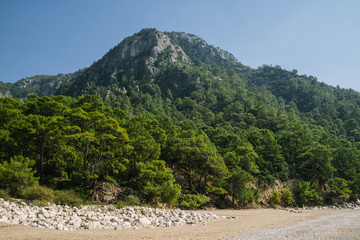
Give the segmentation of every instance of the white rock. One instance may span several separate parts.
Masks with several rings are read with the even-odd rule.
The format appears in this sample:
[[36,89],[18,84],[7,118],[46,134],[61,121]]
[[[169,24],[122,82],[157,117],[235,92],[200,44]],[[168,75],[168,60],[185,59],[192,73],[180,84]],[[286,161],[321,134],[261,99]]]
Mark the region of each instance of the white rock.
[[131,223],[129,222],[125,222],[121,224],[121,227],[124,228],[130,228],[131,227]]
[[12,219],[8,222],[11,224],[20,224],[21,222],[19,218],[17,217]]
[[0,218],[0,222],[7,222],[9,220],[8,217],[4,216],[3,216]]
[[60,224],[57,224],[56,229],[59,230],[64,230],[64,225],[62,223],[58,223]]
[[146,217],[142,217],[142,218],[137,219],[139,223],[139,227],[146,228],[150,226],[151,225],[151,221],[147,218]]

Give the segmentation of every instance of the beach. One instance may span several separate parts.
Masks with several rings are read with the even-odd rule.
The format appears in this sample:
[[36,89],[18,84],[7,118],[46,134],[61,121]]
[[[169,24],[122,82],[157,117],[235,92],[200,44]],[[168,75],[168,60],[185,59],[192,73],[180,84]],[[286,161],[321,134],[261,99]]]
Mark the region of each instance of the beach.
[[0,239],[13,240],[66,240],[70,239],[77,240],[87,240],[124,239],[128,240],[143,239],[179,239],[183,240],[188,239],[197,239],[201,240],[210,239],[219,239],[223,240],[228,239],[360,239],[360,210],[336,210],[332,209],[312,210],[304,210],[299,213],[284,210],[264,209],[251,209],[249,210],[228,210],[198,211],[214,213],[220,216],[227,216],[231,218],[213,220],[205,224],[189,225],[176,227],[158,228],[125,229],[117,230],[81,230],[67,231],[43,229],[20,225],[15,225],[0,223]]

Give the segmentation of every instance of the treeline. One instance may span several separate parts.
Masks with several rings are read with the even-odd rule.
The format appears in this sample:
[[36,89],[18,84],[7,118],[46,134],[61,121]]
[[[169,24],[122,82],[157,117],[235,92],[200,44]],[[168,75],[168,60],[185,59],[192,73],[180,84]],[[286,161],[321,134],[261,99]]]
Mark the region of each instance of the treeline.
[[270,203],[280,203],[278,195],[282,195],[283,205],[332,203],[340,198],[344,201],[355,200],[360,192],[360,151],[359,144],[345,136],[338,136],[317,125],[305,123],[291,106],[281,103],[272,95],[263,92],[245,91],[242,83],[235,74],[212,69],[232,80],[239,86],[217,81],[214,75],[192,69],[194,77],[200,76],[200,86],[192,88],[191,97],[183,96],[174,97],[171,88],[161,98],[135,91],[121,101],[112,103],[115,107],[106,106],[106,101],[93,95],[75,98],[62,96],[40,97],[31,94],[25,102],[11,98],[0,98],[0,188],[8,189],[12,195],[19,196],[30,186],[38,183],[56,189],[70,188],[83,192],[99,180],[134,189],[142,200],[149,203],[159,202],[186,207],[196,207],[210,199],[219,207],[235,204],[242,206],[260,199],[259,186],[272,184],[277,178],[284,182],[290,179],[296,179],[297,185],[280,193],[274,192]]

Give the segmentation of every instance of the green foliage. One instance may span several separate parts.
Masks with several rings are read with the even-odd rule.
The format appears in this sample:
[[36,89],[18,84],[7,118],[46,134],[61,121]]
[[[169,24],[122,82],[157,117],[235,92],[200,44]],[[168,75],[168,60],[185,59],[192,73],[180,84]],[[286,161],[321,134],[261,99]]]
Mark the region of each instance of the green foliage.
[[122,208],[128,206],[139,206],[141,205],[141,201],[140,201],[139,197],[138,197],[134,195],[128,195],[128,197],[127,195],[123,201],[117,201],[115,205],[115,207],[120,208]]
[[238,168],[233,169],[231,173],[231,177],[229,179],[228,190],[232,198],[233,203],[234,203],[236,198],[238,200],[240,205],[244,206],[254,200],[254,190],[250,187],[248,186],[254,179],[252,175],[238,167]]
[[275,136],[273,132],[267,129],[261,129],[253,128],[249,133],[249,140],[255,148],[255,152],[260,156],[257,160],[257,164],[259,167],[262,179],[271,181],[276,178],[284,180],[288,178],[288,165],[283,156],[281,150],[281,146],[276,142]]
[[38,184],[38,178],[34,176],[34,172],[35,173],[31,167],[35,164],[35,161],[31,160],[20,155],[21,156],[15,156],[11,158],[9,162],[6,161],[0,164],[0,183],[3,188],[8,188],[11,194],[16,196],[20,194],[23,189],[29,186]]
[[116,180],[112,177],[107,175],[105,175],[104,178],[104,180],[113,184],[116,186],[120,186],[119,185]]
[[197,209],[201,207],[201,206],[209,201],[209,199],[207,196],[203,195],[196,195],[190,194],[187,194],[180,196],[179,202],[179,206],[186,209]]
[[302,162],[299,167],[301,175],[307,180],[323,183],[332,176],[335,169],[331,164],[332,158],[332,151],[330,147],[323,145],[319,143],[314,143],[307,151],[300,156],[300,159],[302,159]]
[[54,200],[54,192],[52,189],[42,186],[38,186],[34,185],[26,188],[22,191],[21,196],[22,198],[30,200],[37,200],[47,202],[53,202]]
[[291,206],[294,202],[294,198],[293,193],[290,189],[291,188],[287,187],[283,189],[282,188],[281,195],[281,201],[283,205],[287,206]]
[[311,205],[320,204],[322,201],[322,197],[320,196],[316,190],[314,185],[307,181],[300,181],[297,186],[296,189],[297,203],[300,205]]
[[79,186],[83,185],[85,178],[83,174],[75,171],[74,170],[71,174],[71,181],[73,186]]
[[331,178],[333,179],[329,179],[328,182],[327,182],[331,190],[334,194],[338,196],[341,195],[347,194],[351,194],[352,192],[348,187],[348,183],[345,179],[339,178]]
[[75,192],[71,190],[56,190],[54,194],[54,202],[57,204],[62,205],[79,206],[83,204],[83,201],[81,197]]
[[9,200],[10,199],[10,195],[9,195],[8,191],[4,190],[5,189],[0,189],[0,198],[1,198],[5,200]]
[[171,171],[166,168],[164,161],[158,160],[153,161],[144,163],[138,163],[137,167],[139,170],[139,174],[137,178],[137,183],[140,189],[146,194],[147,200],[151,202],[155,202],[159,200],[164,203],[175,204],[180,194],[181,189],[180,185],[174,183],[175,181],[171,172]]
[[140,200],[137,196],[133,195],[129,195],[128,196],[127,195],[125,199],[125,203],[126,205],[135,206],[139,206],[140,204]]
[[280,194],[277,190],[273,190],[272,193],[272,194],[269,200],[271,206],[274,207],[281,202],[281,198]]
[[[164,155],[170,165],[171,166],[179,171],[184,177],[186,181],[188,189],[193,192],[197,190],[200,192],[205,192],[208,183],[207,180],[213,180],[213,187],[222,188],[221,184],[228,176],[228,171],[222,157],[221,157],[216,148],[209,139],[203,132],[197,133],[193,130],[184,130],[179,134],[174,136],[169,142]],[[190,122],[183,122],[186,128],[186,123],[189,127]]]
[[181,187],[179,184],[175,184],[171,181],[166,181],[168,182],[164,182],[161,187],[161,197],[160,195],[161,202],[170,204],[171,205],[175,205],[177,202],[181,192]]
[[[100,60],[90,67],[73,74],[52,76],[36,76],[13,84],[0,84],[0,91],[10,91],[12,95],[27,100],[23,101],[11,98],[0,98],[0,187],[9,188],[11,195],[19,195],[23,189],[37,184],[38,179],[42,185],[65,189],[72,186],[86,189],[98,180],[111,182],[116,185],[129,187],[140,192],[147,202],[163,202],[173,205],[179,202],[179,193],[204,194],[215,199],[227,199],[228,195],[241,207],[257,199],[258,191],[250,186],[255,179],[264,185],[275,180],[297,179],[314,183],[320,189],[330,185],[335,198],[351,191],[354,197],[360,194],[360,107],[360,94],[354,91],[331,87],[319,82],[312,76],[298,75],[296,71],[287,71],[278,66],[264,66],[252,70],[233,59],[209,58],[205,61],[203,57],[192,54],[198,46],[180,41],[175,33],[167,33],[175,44],[181,46],[194,64],[190,65],[180,62],[169,63],[172,53],[167,48],[153,66],[159,70],[149,79],[142,62],[147,53],[142,53],[135,59],[118,60],[115,56],[118,51],[111,51],[105,60]],[[307,187],[303,184],[302,190],[295,191],[298,204],[318,204],[321,200],[312,184]],[[281,192],[283,205],[294,204],[291,192]],[[55,96],[41,97],[27,93],[54,93],[76,97]],[[17,155],[25,156],[18,165],[10,160]],[[127,43],[144,34],[148,34],[153,30],[147,30],[136,36],[128,38]],[[113,57],[116,64],[109,66]],[[32,159],[26,166],[25,159]]]

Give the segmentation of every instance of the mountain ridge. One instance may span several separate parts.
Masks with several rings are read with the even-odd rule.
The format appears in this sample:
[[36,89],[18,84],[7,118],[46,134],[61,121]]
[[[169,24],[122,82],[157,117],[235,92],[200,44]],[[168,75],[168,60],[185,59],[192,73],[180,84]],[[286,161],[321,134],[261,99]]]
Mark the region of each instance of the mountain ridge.
[[[126,38],[117,45],[108,51],[103,57],[96,61],[90,66],[73,73],[53,75],[38,75],[22,79],[5,87],[6,84],[2,84],[2,88],[0,88],[0,96],[11,96],[24,99],[27,94],[36,94],[40,96],[44,96],[59,93],[65,94],[68,92],[59,90],[63,86],[75,83],[76,87],[85,87],[85,80],[97,82],[98,84],[111,83],[116,74],[117,69],[125,70],[128,77],[135,73],[140,77],[146,77],[149,81],[153,81],[156,74],[158,74],[163,65],[176,62],[184,65],[192,65],[194,60],[202,61],[207,64],[225,62],[237,62],[236,58],[230,53],[208,44],[201,38],[195,35],[181,32],[161,32],[153,28],[147,28],[131,36]],[[103,72],[103,76],[90,73],[99,70]],[[82,94],[77,92],[73,92],[69,95],[77,96]],[[98,82],[100,78],[102,83]],[[195,47],[192,46],[196,43]]]

